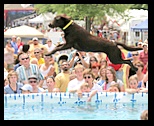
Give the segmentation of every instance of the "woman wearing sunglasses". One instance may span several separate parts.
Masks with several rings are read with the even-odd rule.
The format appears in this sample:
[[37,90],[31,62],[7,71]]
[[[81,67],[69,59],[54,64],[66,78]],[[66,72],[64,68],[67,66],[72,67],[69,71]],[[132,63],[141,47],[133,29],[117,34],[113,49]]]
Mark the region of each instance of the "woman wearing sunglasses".
[[[126,65],[126,75],[125,73],[126,77],[126,88],[128,88],[128,86],[129,82],[128,81],[129,77],[136,74],[136,71],[132,70],[130,66],[128,65]],[[139,52],[137,51],[133,51],[132,54],[132,62],[133,64],[138,61],[139,61]]]
[[91,71],[91,69],[85,69],[83,73],[83,75],[85,82],[89,84],[90,90],[90,91],[97,90],[98,92],[102,92],[102,88],[99,84],[98,86],[96,79],[95,81],[95,77]]

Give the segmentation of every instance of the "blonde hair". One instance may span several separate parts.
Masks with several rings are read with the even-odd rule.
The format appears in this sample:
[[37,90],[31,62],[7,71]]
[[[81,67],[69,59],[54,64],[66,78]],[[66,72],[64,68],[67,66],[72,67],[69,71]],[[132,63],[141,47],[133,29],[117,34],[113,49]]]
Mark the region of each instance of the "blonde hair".
[[89,88],[89,84],[85,82],[81,84],[80,89],[83,89],[85,87]]
[[88,69],[88,68],[83,71],[83,76],[87,74],[91,75],[94,80],[95,78],[95,77],[93,73],[92,74],[91,69]]
[[138,78],[137,75],[134,75],[130,76],[128,80],[130,84],[130,81],[135,80],[138,82]]
[[8,73],[7,79],[8,77],[8,80],[11,76],[16,75],[17,79],[18,77],[18,75],[16,71],[12,70]]
[[36,58],[32,58],[30,61],[31,64],[37,64],[38,66],[39,62],[38,64],[38,59]]
[[74,68],[75,72],[77,69],[83,69],[84,71],[84,69],[83,65],[79,64],[77,64]]
[[112,84],[112,81],[110,87],[117,87],[120,93],[120,91],[121,91],[118,83],[114,82]]
[[16,39],[21,41],[21,38],[20,37],[16,37],[18,38]]
[[106,67],[104,66],[102,66],[99,71],[100,76],[102,76],[101,72],[105,69],[106,72]]

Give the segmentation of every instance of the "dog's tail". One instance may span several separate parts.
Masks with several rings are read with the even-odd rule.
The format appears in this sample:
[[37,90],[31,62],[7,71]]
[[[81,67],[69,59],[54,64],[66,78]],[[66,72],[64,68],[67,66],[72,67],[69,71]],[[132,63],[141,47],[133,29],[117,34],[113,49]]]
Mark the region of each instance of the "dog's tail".
[[115,42],[116,44],[121,46],[125,49],[129,51],[133,51],[142,50],[144,48],[135,47],[131,47],[119,42]]

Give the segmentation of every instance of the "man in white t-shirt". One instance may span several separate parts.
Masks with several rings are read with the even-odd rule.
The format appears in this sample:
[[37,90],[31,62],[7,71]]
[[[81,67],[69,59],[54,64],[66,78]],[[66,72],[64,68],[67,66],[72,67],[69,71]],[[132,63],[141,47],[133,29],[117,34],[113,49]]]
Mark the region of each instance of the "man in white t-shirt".
[[79,64],[74,67],[74,68],[76,76],[76,78],[72,80],[68,83],[67,91],[72,93],[76,92],[85,81],[84,82],[83,73],[84,69],[83,65]]
[[51,52],[56,46],[53,44],[51,39],[48,39],[45,45],[44,45],[47,49],[48,52]]

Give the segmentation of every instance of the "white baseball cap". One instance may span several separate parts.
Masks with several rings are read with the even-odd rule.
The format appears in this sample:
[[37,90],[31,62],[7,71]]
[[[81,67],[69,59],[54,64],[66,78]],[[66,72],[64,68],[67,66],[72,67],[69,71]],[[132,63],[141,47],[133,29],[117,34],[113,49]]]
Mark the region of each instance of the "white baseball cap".
[[37,40],[38,42],[38,38],[36,37],[35,37],[31,40],[35,41],[33,40]]
[[20,88],[21,90],[28,91],[32,92],[32,86],[29,84],[24,84],[24,86]]

